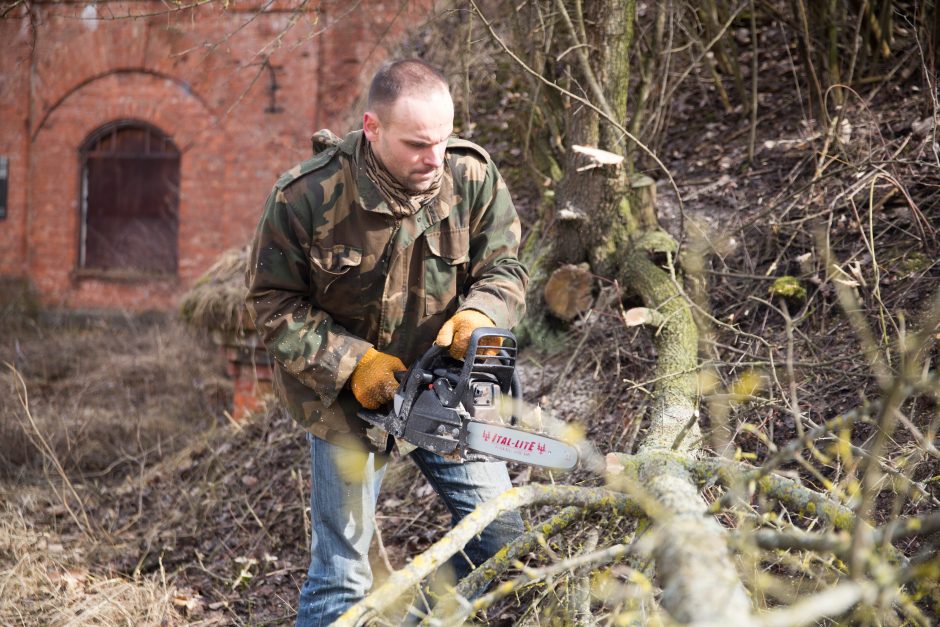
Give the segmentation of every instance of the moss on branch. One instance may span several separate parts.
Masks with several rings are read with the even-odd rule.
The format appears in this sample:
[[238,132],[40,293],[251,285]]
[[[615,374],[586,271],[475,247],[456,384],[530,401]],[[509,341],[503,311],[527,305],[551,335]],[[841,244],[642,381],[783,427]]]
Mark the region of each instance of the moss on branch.
[[347,610],[334,624],[341,627],[359,625],[391,606],[399,597],[421,581],[466,545],[468,541],[478,534],[502,512],[532,505],[576,506],[591,509],[610,509],[633,515],[639,515],[642,511],[626,495],[608,490],[597,488],[585,488],[561,485],[529,485],[508,490],[496,498],[481,504],[476,510],[465,517],[440,540],[423,553],[417,556],[405,567],[391,574],[384,584],[372,592],[364,599]]
[[750,476],[755,478],[753,485],[760,492],[785,504],[802,515],[817,518],[824,523],[841,530],[851,530],[856,522],[855,513],[849,508],[826,495],[805,486],[797,480],[774,474],[759,474],[760,469],[744,464],[717,458],[708,458],[690,462],[689,469],[700,484],[716,479],[724,486],[732,489],[740,487],[742,480],[747,481]]
[[690,450],[698,446],[701,436],[696,414],[698,355],[698,332],[688,304],[670,275],[651,260],[647,250],[658,250],[665,245],[659,232],[653,232],[635,243],[623,264],[620,279],[623,284],[639,294],[648,308],[657,311],[664,321],[659,327],[655,338],[658,354],[657,365],[652,377],[656,380],[650,426],[643,445],[643,449],[672,448]]

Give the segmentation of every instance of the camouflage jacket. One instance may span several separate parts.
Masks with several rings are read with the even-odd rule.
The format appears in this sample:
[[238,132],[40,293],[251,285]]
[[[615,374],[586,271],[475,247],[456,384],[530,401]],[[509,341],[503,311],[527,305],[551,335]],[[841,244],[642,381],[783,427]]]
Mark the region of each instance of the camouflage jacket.
[[364,443],[365,423],[355,416],[359,407],[346,383],[357,364],[370,347],[396,356],[408,366],[430,346],[443,323],[460,309],[476,309],[488,315],[499,327],[512,328],[524,314],[527,271],[517,258],[521,226],[507,188],[487,153],[475,144],[452,137],[448,144],[440,193],[411,216],[396,219],[359,163],[361,130],[340,139],[320,131],[315,138],[332,137],[332,144],[284,174],[277,182],[268,199],[254,238],[247,276],[247,306],[265,346],[275,361],[275,387],[288,412],[312,434],[336,443],[353,438]]

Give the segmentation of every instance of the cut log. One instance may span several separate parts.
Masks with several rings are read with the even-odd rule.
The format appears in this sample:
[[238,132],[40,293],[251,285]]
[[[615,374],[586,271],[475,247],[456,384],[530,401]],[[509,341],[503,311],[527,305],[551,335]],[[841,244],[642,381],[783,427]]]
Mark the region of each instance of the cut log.
[[560,267],[554,271],[545,286],[543,296],[547,307],[551,314],[562,320],[569,321],[589,310],[593,303],[592,291],[594,282],[594,277],[588,269],[587,264],[573,265],[569,264]]

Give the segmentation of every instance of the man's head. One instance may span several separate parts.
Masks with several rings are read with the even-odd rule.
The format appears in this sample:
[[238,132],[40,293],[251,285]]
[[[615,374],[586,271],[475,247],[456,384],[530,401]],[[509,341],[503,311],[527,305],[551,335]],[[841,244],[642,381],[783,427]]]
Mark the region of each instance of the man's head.
[[446,80],[440,72],[420,60],[403,60],[384,65],[376,74],[370,86],[367,110],[363,117],[364,133],[376,156],[390,173],[410,192],[426,191],[438,177],[443,167],[444,152],[448,138],[453,132],[454,107]]

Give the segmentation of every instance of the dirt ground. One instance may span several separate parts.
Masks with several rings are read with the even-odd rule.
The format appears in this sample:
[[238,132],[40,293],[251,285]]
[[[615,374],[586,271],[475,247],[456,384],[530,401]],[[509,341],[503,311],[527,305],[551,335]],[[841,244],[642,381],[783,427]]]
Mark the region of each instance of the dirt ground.
[[[236,425],[225,414],[231,392],[218,351],[174,316],[80,318],[30,312],[13,304],[1,312],[4,331],[0,349],[0,625],[89,624],[289,625],[307,565],[309,472],[304,434],[275,407]],[[731,440],[742,457],[758,461],[798,431],[787,402],[795,392],[807,420],[820,423],[879,395],[863,335],[843,310],[835,281],[849,288],[877,346],[897,360],[896,338],[913,332],[940,285],[940,171],[933,103],[918,86],[918,72],[891,74],[892,79],[866,85],[844,104],[838,142],[826,142],[792,86],[793,59],[783,54],[763,60],[754,160],[748,163],[750,120],[743,111],[724,112],[706,76],[689,79],[671,102],[670,124],[657,149],[676,181],[682,198],[656,171],[660,218],[690,255],[702,254],[701,271],[687,276],[688,294],[700,307],[703,371],[710,374],[701,410],[704,427],[720,412],[730,415]],[[527,399],[558,420],[579,423],[599,452],[636,450],[649,402],[649,374],[657,356],[648,331],[624,327],[618,307],[602,304],[562,332],[554,350],[525,349],[519,362]],[[379,509],[380,540],[373,553],[377,581],[434,542],[449,528],[449,516],[410,462],[397,459],[389,470]],[[510,153],[504,122],[517,119],[525,103],[489,98],[484,84],[477,97],[480,140],[508,172],[523,215],[531,222],[539,202],[533,182],[523,178],[519,154]],[[916,436],[901,431],[886,456],[938,498],[938,460],[918,454]],[[565,476],[513,465],[513,480],[598,485],[603,479],[584,469]],[[925,393],[905,408],[912,424],[924,431],[937,414],[936,394]],[[929,498],[898,503],[886,498],[874,511],[875,520],[932,509]],[[786,303],[769,295],[774,280],[785,274],[797,277],[807,293]],[[727,407],[727,392],[752,375],[759,380],[752,399]],[[490,612],[490,623],[514,623],[525,608],[508,602]],[[817,228],[821,225],[841,273],[833,279],[827,274]],[[938,336],[934,330],[923,348],[929,368],[936,369]],[[843,480],[838,467],[824,464],[810,482]],[[851,436],[861,446],[870,433],[861,425]],[[818,172],[822,150],[832,155],[825,172]]]

